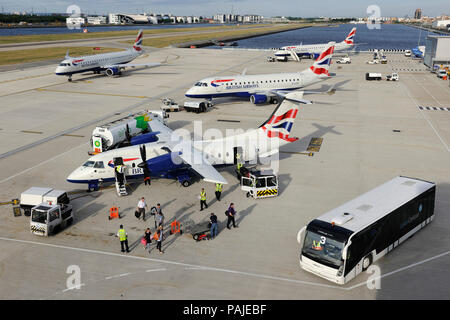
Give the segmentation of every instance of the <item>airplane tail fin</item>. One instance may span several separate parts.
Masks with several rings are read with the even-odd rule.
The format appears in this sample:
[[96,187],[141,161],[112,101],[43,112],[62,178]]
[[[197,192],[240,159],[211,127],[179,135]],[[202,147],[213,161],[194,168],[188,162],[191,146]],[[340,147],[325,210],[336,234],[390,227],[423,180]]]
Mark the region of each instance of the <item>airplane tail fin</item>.
[[142,52],[143,51],[142,47],[143,31],[144,30],[140,29],[136,39],[133,46],[133,49],[138,52]]
[[289,137],[294,122],[298,114],[299,110],[299,105],[302,100],[303,92],[295,92],[288,93],[280,104],[276,108],[270,117],[260,126],[258,130],[262,130],[268,138],[278,138],[287,142],[293,142],[299,139],[294,137]]
[[309,69],[315,74],[318,76],[329,76],[329,69],[331,61],[335,46],[335,42],[329,42],[327,46],[323,52],[321,52],[321,53],[317,59]]
[[356,34],[356,27],[354,27],[350,32],[344,41],[347,44],[353,45],[354,43],[354,37]]
[[69,49],[68,49],[65,56],[66,59],[70,58],[69,53]]

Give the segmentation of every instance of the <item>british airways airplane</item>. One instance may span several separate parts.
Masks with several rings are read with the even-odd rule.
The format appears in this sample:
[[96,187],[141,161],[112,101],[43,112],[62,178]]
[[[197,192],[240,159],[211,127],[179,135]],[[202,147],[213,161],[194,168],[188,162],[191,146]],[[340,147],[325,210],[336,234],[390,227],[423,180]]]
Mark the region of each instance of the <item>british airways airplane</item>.
[[301,72],[272,74],[248,75],[228,76],[222,77],[206,78],[199,81],[185,93],[185,96],[191,98],[198,98],[211,99],[219,97],[232,96],[236,97],[249,98],[253,104],[272,103],[276,103],[285,96],[288,92],[297,90],[306,86],[314,84],[330,78],[329,72],[329,68],[334,50],[335,42],[330,42],[325,47],[323,51],[313,65]]
[[106,151],[92,156],[81,166],[76,169],[67,177],[67,181],[72,183],[87,184],[90,190],[97,190],[101,182],[107,183],[116,181],[115,167],[122,166],[125,180],[150,177],[176,179],[185,187],[191,185],[195,176],[199,175],[206,182],[227,184],[227,180],[213,166],[236,164],[238,160],[247,162],[269,157],[279,152],[278,148],[299,139],[290,135],[295,119],[301,110],[300,106],[304,103],[302,90],[287,93],[285,99],[280,102],[268,119],[257,129],[249,130],[244,133],[211,140],[192,140],[183,138],[156,118],[149,123],[151,131],[155,133],[156,141]]
[[72,81],[72,74],[79,73],[90,71],[92,71],[97,74],[104,72],[108,76],[120,75],[122,70],[128,67],[152,67],[161,65],[161,63],[129,64],[128,63],[140,56],[144,53],[142,46],[143,30],[141,29],[138,34],[133,47],[125,51],[100,54],[78,57],[71,57],[67,54],[65,58],[58,66],[55,71],[55,75],[61,75],[68,76],[68,81]]
[[[276,53],[275,51],[275,56],[282,57],[287,57],[291,56],[291,52],[295,52],[298,57],[304,56],[309,57],[313,59],[318,57],[321,51],[325,49],[328,44],[324,43],[322,44],[301,45],[287,46],[281,47]],[[352,29],[348,35],[342,42],[336,43],[335,48],[335,52],[343,51],[348,50],[354,47],[354,37],[356,33],[356,28],[352,28]]]

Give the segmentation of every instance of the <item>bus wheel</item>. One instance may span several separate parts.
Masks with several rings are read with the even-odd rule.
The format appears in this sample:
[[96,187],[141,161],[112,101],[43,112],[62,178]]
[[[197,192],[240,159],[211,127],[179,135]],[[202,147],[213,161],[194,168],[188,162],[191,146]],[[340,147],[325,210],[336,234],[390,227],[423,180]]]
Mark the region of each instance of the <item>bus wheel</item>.
[[368,267],[372,264],[372,254],[370,254],[366,256],[363,260],[362,265],[363,263],[362,267],[362,271],[366,271]]

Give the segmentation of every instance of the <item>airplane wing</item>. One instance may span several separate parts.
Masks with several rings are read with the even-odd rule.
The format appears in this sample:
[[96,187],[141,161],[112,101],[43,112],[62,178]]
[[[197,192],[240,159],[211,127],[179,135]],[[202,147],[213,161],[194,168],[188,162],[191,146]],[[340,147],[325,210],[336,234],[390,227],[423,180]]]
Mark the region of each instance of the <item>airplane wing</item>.
[[193,146],[191,141],[173,141],[168,143],[169,149],[173,152],[179,152],[179,156],[181,160],[190,166],[192,170],[196,171],[202,177],[204,181],[208,182],[217,183],[227,184],[228,183],[225,179],[209,162],[205,157],[202,152],[198,150]]
[[312,104],[312,102],[308,100],[303,99],[303,94],[306,92],[302,90],[269,90],[265,91],[258,91],[250,92],[250,94],[259,94],[269,96],[277,96],[283,99],[289,94],[292,93],[292,95],[290,95],[291,99],[292,100],[305,104]]
[[108,68],[115,67],[120,68],[128,68],[145,67],[154,67],[162,65],[161,63],[146,63],[142,64],[123,64],[111,65],[104,68]]

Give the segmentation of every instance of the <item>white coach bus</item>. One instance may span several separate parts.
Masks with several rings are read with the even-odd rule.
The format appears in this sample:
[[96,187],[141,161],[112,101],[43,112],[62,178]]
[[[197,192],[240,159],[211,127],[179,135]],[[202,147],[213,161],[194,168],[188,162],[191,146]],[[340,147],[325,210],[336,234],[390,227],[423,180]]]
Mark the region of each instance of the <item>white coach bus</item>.
[[298,232],[297,237],[301,249],[300,256],[300,266],[305,270],[338,284],[345,284],[367,268],[376,261],[399,245],[433,220],[434,214],[435,192],[436,187],[435,183],[413,178],[399,176],[352,200],[332,210],[313,220]]

